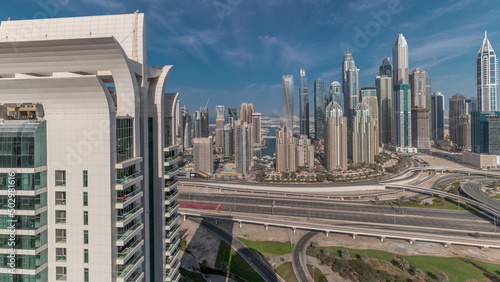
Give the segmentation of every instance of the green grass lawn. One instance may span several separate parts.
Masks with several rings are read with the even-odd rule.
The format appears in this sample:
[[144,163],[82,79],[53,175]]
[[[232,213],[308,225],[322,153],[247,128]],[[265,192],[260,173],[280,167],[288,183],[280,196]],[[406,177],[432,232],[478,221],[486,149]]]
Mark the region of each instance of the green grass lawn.
[[[480,278],[488,278],[480,270],[464,262],[458,257],[444,257],[422,256],[405,256],[399,255],[415,267],[421,269],[431,277],[437,277],[439,272],[443,272],[447,274],[449,278],[449,281],[465,281],[469,279]],[[351,259],[365,253],[371,258],[381,259],[392,263],[395,259],[393,254],[388,252],[376,250],[361,250],[338,247],[324,247],[316,248],[308,247],[307,254],[313,256],[321,249],[324,249],[328,250],[330,254],[336,257],[340,257],[339,251],[345,249],[349,251]],[[475,260],[470,260],[497,275],[500,275],[500,264],[493,264]]]
[[314,268],[314,276],[313,273],[313,266],[311,265],[307,265],[309,272],[311,276],[314,280],[314,282],[320,282],[320,278],[324,275],[323,274],[318,268]]
[[287,282],[299,282],[295,275],[293,271],[292,263],[290,262],[285,262],[277,267],[275,270],[275,272]]
[[492,197],[492,198],[496,199],[500,199],[500,194],[497,194]]
[[237,238],[241,241],[249,248],[255,250],[260,253],[266,258],[271,257],[292,253],[293,245],[292,246],[288,243],[285,243],[273,241],[252,241],[241,238]]
[[196,272],[192,272],[185,269],[181,267],[180,269],[180,273],[185,277],[187,277],[191,279],[192,281],[197,282],[206,282],[206,280],[204,279],[202,274]]
[[233,274],[241,277],[249,281],[264,282],[261,276],[250,267],[243,258],[225,242],[221,241],[218,251],[215,264],[215,268],[222,268],[224,261],[229,267],[229,271]]

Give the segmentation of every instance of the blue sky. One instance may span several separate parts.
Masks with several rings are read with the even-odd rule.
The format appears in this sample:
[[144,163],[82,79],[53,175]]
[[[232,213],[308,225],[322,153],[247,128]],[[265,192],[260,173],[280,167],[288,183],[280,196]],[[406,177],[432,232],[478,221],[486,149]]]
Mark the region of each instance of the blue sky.
[[[391,57],[393,45],[398,33],[403,33],[409,45],[410,69],[420,68],[428,72],[432,79],[432,91],[442,91],[447,98],[459,91],[468,96],[475,96],[475,57],[484,37],[484,30],[488,30],[488,36],[494,48],[500,53],[500,3],[495,0],[442,0],[438,1],[422,0],[244,0],[109,0],[24,0],[22,5],[10,1],[2,4],[0,19],[29,19],[37,17],[63,17],[131,13],[138,9],[146,14],[150,65],[175,64],[167,85],[167,92],[181,92],[181,104],[189,107],[191,113],[204,105],[210,97],[209,110],[214,113],[215,105],[222,104],[228,107],[238,107],[243,102],[254,103],[257,111],[267,114],[279,115],[281,111],[281,75],[293,73],[295,80],[295,104],[298,109],[299,68],[306,68],[311,104],[313,104],[313,79],[320,77],[329,82],[340,79],[342,57],[345,46],[350,46],[361,75],[361,87],[375,86],[374,79],[383,56]],[[368,34],[364,39],[358,31]]]

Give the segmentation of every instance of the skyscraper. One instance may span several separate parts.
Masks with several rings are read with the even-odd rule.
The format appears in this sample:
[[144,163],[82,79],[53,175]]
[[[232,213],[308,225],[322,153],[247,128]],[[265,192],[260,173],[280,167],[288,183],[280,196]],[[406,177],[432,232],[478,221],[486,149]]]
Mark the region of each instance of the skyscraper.
[[283,75],[282,80],[282,92],[283,114],[283,120],[284,126],[286,126],[293,135],[293,126],[294,104],[294,88],[293,75]]
[[195,111],[193,116],[194,122],[194,138],[205,138],[209,136],[209,133],[208,108],[200,108],[200,110],[199,111]]
[[472,148],[473,152],[481,154],[485,153],[488,154],[500,155],[500,111],[493,112],[481,111],[483,112],[477,111],[472,113]]
[[379,106],[379,129],[380,133],[379,135],[381,143],[386,144],[391,144],[393,141],[393,86],[392,77],[384,76],[376,76],[376,87],[377,95]]
[[297,139],[296,156],[296,166],[299,167],[305,167],[311,169],[315,168],[314,167],[315,162],[314,153],[314,145],[311,144],[311,140],[305,135],[300,135]]
[[329,102],[334,101],[338,103],[344,111],[344,95],[342,92],[342,85],[337,81],[333,81],[330,85],[330,89],[329,93],[328,102],[327,104],[329,104]]
[[301,83],[299,93],[299,97],[300,119],[300,134],[303,135],[309,136],[309,98],[308,91],[306,74],[305,70],[301,68],[300,71]]
[[497,57],[487,37],[487,33],[485,31],[485,37],[477,55],[476,74],[477,95],[478,103],[478,111],[497,111],[497,95],[498,73]]
[[[175,281],[179,279],[179,254],[177,184],[178,145],[176,139],[178,94],[165,94],[166,81],[173,66],[151,67],[146,65],[145,15],[137,12],[132,14],[57,19],[57,18],[1,22],[0,32],[5,39],[0,45],[3,56],[0,66],[4,73],[32,73],[0,80],[0,103],[32,121],[21,119],[14,120],[0,112],[0,142],[2,146],[0,157],[0,182],[5,193],[7,180],[12,179],[18,192],[16,199],[24,207],[15,213],[16,227],[16,274],[8,273],[7,256],[11,247],[6,245],[7,205],[0,207],[2,215],[1,235],[5,240],[1,247],[2,258],[0,281]],[[34,110],[17,109],[19,104]],[[25,32],[28,26],[38,26],[29,32]],[[102,81],[113,82],[108,88]],[[147,94],[151,99],[142,99]]]
[[354,113],[353,122],[352,142],[353,150],[353,156],[352,160],[354,164],[365,163],[373,163],[375,155],[378,154],[378,142],[375,140],[378,129],[375,124],[376,120],[370,112],[369,104],[362,102],[357,105]]
[[410,80],[412,95],[412,99],[411,104],[412,108],[418,107],[421,108],[426,108],[430,110],[431,106],[431,79],[425,71],[417,68],[410,75]]
[[252,116],[252,128],[253,126],[252,133],[252,145],[255,147],[260,147],[261,145],[262,136],[261,131],[261,113],[253,113]]
[[239,119],[238,112],[237,108],[228,108],[227,124],[228,123],[234,126],[234,122]]
[[412,133],[412,146],[417,148],[418,152],[429,153],[431,144],[430,141],[431,127],[430,122],[431,124],[430,109],[421,106],[417,106],[411,110],[411,115],[412,127],[411,125]]
[[466,97],[458,92],[449,99],[449,131],[450,139],[454,144],[454,148],[458,150],[466,151],[470,151],[472,147],[471,142],[471,112],[476,111],[477,103],[477,98]]
[[224,147],[223,152],[225,160],[226,159],[231,159],[234,155],[234,137],[233,124],[231,123],[227,123],[224,127]]
[[379,71],[380,76],[385,76],[392,77],[392,72],[393,72],[391,63],[390,62],[390,58],[386,57],[384,58],[383,58]]
[[217,105],[216,108],[216,119],[215,140],[215,145],[218,151],[218,152],[222,152],[222,149],[224,145],[224,139],[223,134],[225,119],[225,110],[223,105]]
[[393,69],[393,81],[394,85],[405,84],[409,84],[409,74],[408,46],[405,37],[401,34],[399,34],[396,40],[395,44],[393,48],[393,60],[394,64]]
[[352,55],[349,51],[344,54],[342,69],[343,80],[342,84],[343,86],[344,102],[344,112],[347,118],[347,124],[350,129],[352,125],[352,120],[353,112],[355,108],[359,102],[359,70],[355,65],[355,63]]
[[440,92],[436,92],[431,96],[432,107],[431,111],[432,115],[432,137],[435,143],[439,140],[444,140],[444,95]]
[[183,148],[183,149],[192,147],[192,138],[191,129],[192,125],[191,121],[191,117],[189,114],[188,108],[182,106],[181,111],[181,144]]
[[204,138],[193,138],[193,152],[194,168],[198,171],[212,176],[213,170],[213,144],[212,137],[208,137]]
[[324,79],[319,78],[314,81],[314,104],[315,126],[315,140],[324,140],[324,129],[326,117],[325,116],[325,112],[328,101],[328,93]]
[[248,123],[246,124],[251,124],[252,122],[252,115],[255,111],[254,105],[251,103],[242,103],[240,107],[240,112],[239,119],[242,121]]
[[250,126],[246,123],[240,120],[236,121],[234,129],[234,148],[235,154],[236,172],[243,175],[247,175],[251,169],[252,159],[252,146],[251,141]]
[[412,141],[411,136],[411,86],[408,84],[399,84],[394,87],[393,107],[394,115],[393,113],[394,129],[394,143],[396,147],[407,148],[412,146],[411,141]]
[[[371,138],[372,144],[372,150],[375,156],[379,153],[380,140],[379,123],[379,110],[378,105],[377,92],[375,87],[365,87],[361,89],[361,95],[360,93],[362,103],[367,104],[369,108],[370,126],[370,130],[373,130]],[[359,110],[357,106],[357,111]]]
[[297,142],[296,138],[292,136],[292,132],[286,127],[281,129],[277,130],[276,135],[276,171],[279,172],[291,171],[296,171],[297,168],[296,163],[296,148]]
[[339,104],[333,101],[326,107],[326,117],[324,161],[325,168],[330,171],[339,169],[343,170],[347,170],[347,162],[348,158],[347,153],[347,119],[343,115],[343,111]]

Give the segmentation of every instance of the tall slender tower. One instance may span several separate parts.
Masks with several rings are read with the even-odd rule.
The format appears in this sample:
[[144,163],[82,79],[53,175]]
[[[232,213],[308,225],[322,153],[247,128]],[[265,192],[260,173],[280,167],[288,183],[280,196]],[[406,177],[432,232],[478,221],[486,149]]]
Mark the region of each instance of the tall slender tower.
[[379,67],[379,72],[380,76],[385,76],[392,77],[392,66],[388,57],[384,57],[386,58],[383,58],[380,68]]
[[283,114],[283,122],[286,127],[293,133],[293,124],[294,102],[294,90],[293,75],[282,75],[282,92]]
[[343,58],[342,71],[343,79],[342,86],[343,84],[344,104],[344,110],[347,120],[348,128],[352,128],[352,119],[353,113],[355,108],[359,102],[359,69],[356,68],[354,60],[352,55],[349,51],[345,53]]
[[444,95],[440,92],[436,92],[431,96],[432,104],[432,110],[431,108],[432,116],[432,137],[435,142],[439,140],[444,140]]
[[328,92],[327,92],[325,80],[321,78],[319,78],[314,81],[314,105],[315,127],[315,140],[323,140],[324,138],[325,114],[325,110],[328,103]]
[[299,94],[300,120],[300,134],[303,135],[309,136],[309,99],[307,83],[306,74],[305,70],[301,68],[300,71],[301,82]]
[[395,44],[393,48],[393,60],[394,64],[393,75],[393,79],[394,85],[403,84],[409,84],[409,73],[408,50],[408,46],[405,38],[403,34],[399,34],[396,40]]
[[353,133],[352,137],[353,155],[352,161],[356,164],[361,163],[373,163],[375,155],[378,154],[378,143],[376,140],[376,126],[372,123],[374,123],[368,104],[364,102],[360,102],[355,109],[353,120]]
[[408,84],[399,84],[394,87],[393,108],[394,134],[394,143],[397,147],[401,147],[406,148],[411,147],[411,104],[411,86]]
[[330,88],[328,100],[329,101],[327,104],[331,101],[334,101],[338,103],[344,111],[344,94],[341,92],[343,91],[342,86],[339,81],[334,81],[330,84]]
[[497,95],[498,73],[497,57],[487,37],[487,34],[485,30],[485,37],[477,55],[476,73],[477,77],[477,87],[478,111],[497,111]]
[[347,170],[347,130],[346,117],[343,116],[343,111],[339,104],[333,101],[326,107],[325,145],[324,165],[326,169],[330,171],[340,169]]
[[379,134],[381,143],[386,144],[392,143],[393,139],[393,86],[392,77],[384,76],[376,76],[376,84],[377,98],[379,105],[379,123],[380,134]]
[[225,118],[225,110],[223,105],[217,105],[216,108],[216,119],[215,140],[215,145],[218,151],[221,152],[224,145],[223,143],[224,139],[223,134]]

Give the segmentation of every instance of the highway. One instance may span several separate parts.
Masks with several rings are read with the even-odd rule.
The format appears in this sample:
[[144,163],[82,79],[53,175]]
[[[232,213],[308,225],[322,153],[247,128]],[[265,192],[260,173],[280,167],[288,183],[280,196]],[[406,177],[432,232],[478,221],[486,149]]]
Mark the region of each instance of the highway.
[[481,202],[498,211],[500,211],[500,202],[497,201],[492,199],[488,196],[483,193],[481,189],[484,183],[473,181],[469,182],[467,182],[462,184],[461,189],[463,192],[473,199]]
[[[187,203],[193,204],[206,203],[215,204],[218,211],[230,213],[234,212],[252,214],[262,214],[278,216],[285,216],[354,222],[367,226],[371,224],[382,224],[388,226],[396,225],[411,228],[434,228],[438,227],[441,233],[455,232],[459,234],[478,232],[488,232],[495,233],[497,228],[489,218],[478,212],[423,208],[413,208],[396,206],[367,204],[327,200],[306,199],[289,199],[281,197],[249,197],[245,195],[199,194],[182,192],[179,199],[182,208]],[[435,230],[431,232],[439,232]]]
[[319,234],[318,232],[311,231],[300,238],[298,242],[294,245],[292,256],[292,265],[294,272],[297,277],[299,281],[313,281],[313,276],[312,278],[307,268],[306,255],[306,250],[310,243],[313,238]]
[[195,219],[189,219],[198,222],[204,227],[208,229],[212,233],[228,244],[238,252],[253,269],[257,271],[262,278],[267,282],[282,281],[271,266],[257,253],[248,248],[240,241],[232,236],[232,234],[210,223],[205,220]]

